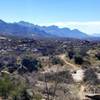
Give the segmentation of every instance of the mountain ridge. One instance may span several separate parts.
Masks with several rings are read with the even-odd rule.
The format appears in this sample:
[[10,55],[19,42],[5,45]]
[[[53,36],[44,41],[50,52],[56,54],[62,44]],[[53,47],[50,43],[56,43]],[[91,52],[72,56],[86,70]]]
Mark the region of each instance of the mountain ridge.
[[4,22],[3,20],[0,20],[0,34],[5,35],[21,36],[24,37],[32,37],[30,38],[35,37],[61,37],[72,38],[76,38],[83,39],[89,37],[86,33],[81,32],[80,30],[76,29],[71,30],[70,28],[59,28],[59,27],[54,25],[48,26],[43,26],[35,25],[31,23],[23,21],[11,23]]

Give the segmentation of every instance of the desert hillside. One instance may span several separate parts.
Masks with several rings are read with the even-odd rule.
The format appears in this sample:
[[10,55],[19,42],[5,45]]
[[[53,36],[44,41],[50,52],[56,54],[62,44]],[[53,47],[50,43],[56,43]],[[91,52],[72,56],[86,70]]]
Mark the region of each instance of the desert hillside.
[[58,39],[29,39],[25,38],[21,39],[19,38],[5,37],[7,38],[4,37],[0,38],[0,99],[3,100],[83,100],[87,98],[86,96],[100,95],[100,42],[96,41],[91,41],[75,39],[68,39],[70,38],[62,39],[64,38]]

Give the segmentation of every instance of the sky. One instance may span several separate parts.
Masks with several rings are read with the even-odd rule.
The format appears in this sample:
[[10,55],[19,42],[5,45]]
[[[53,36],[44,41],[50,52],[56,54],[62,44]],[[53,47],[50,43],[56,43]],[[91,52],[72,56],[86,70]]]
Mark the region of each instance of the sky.
[[47,25],[45,26],[52,25],[56,25],[60,27],[67,27],[72,29],[76,28],[80,30],[89,34],[98,33],[100,33],[100,0],[0,0],[0,19],[1,19],[7,22],[11,22],[26,21],[34,24],[43,25]]

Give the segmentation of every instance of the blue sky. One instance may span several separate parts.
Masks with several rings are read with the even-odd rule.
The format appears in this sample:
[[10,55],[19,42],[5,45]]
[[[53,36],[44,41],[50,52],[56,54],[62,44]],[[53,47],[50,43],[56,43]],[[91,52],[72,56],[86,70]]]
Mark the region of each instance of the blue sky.
[[90,34],[95,33],[100,33],[100,28],[99,30],[100,24],[100,0],[0,0],[0,19],[2,19],[5,21],[10,22],[14,22],[22,20],[30,22],[35,24],[44,25],[53,25],[51,24],[57,25],[61,27],[68,27],[72,29],[75,28],[77,28],[84,32],[86,32]]

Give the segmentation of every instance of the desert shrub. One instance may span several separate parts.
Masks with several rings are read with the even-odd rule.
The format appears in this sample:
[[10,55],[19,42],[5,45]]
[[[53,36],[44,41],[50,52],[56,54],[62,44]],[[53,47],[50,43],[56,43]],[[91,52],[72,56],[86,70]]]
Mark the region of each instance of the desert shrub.
[[36,94],[33,96],[33,100],[42,100],[42,96],[40,94]]
[[[26,99],[22,99],[22,98],[27,98],[27,93],[25,97],[24,93],[26,91],[26,86],[25,86],[25,83],[23,84],[19,82],[16,84],[12,85],[14,86],[12,91],[11,91],[10,95],[13,100],[26,100]],[[13,81],[14,82],[14,81]],[[28,100],[28,99],[27,100]]]
[[28,59],[26,58],[22,60],[22,65],[26,67],[26,69],[30,72],[35,71],[39,70],[37,69],[42,67],[40,62],[36,59]]
[[[9,100],[10,97],[10,100],[28,100],[30,99],[27,99],[27,95],[26,96],[24,95],[24,97],[22,95],[24,94],[25,94],[26,84],[22,81],[24,80],[17,79],[13,77],[8,74],[4,73],[4,75],[3,73],[0,79],[0,97],[4,98],[2,99],[5,100]],[[22,97],[24,98],[26,98],[26,99],[22,99]]]
[[72,59],[73,58],[75,53],[73,51],[69,51],[68,54],[69,59]]
[[81,68],[84,70],[91,67],[91,62],[87,60],[84,60],[83,64],[82,64]]
[[[63,83],[61,82],[68,83],[73,83],[73,79],[71,74],[68,70],[66,71],[59,72],[53,73],[48,73],[44,75],[40,75],[39,78],[40,81],[45,81],[45,78],[46,78],[47,81],[55,81],[59,83]],[[44,76],[45,76],[45,77],[44,77]]]
[[31,98],[27,92],[25,88],[20,94],[18,97],[18,95],[13,98],[15,100],[31,100]]
[[5,100],[7,98],[12,90],[13,86],[12,81],[11,83],[10,79],[8,75],[3,75],[3,78],[0,79],[0,96],[4,98]]
[[63,61],[62,61],[57,57],[53,57],[52,60],[52,64],[54,65],[58,64],[63,65]]
[[98,79],[94,69],[90,68],[86,70],[84,74],[85,75],[84,78],[84,82],[85,82],[89,84],[95,85],[96,84],[100,84],[99,80]]
[[87,56],[87,52],[89,49],[89,47],[85,45],[84,47],[83,44],[80,48],[80,51],[79,52],[82,57]]
[[76,55],[74,58],[74,60],[76,64],[81,64],[79,65],[83,64],[84,61],[81,55]]

